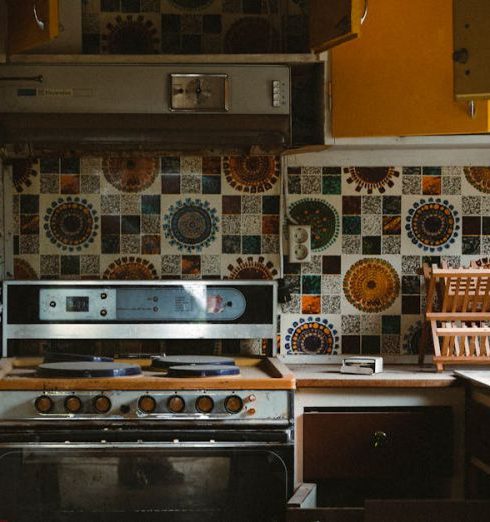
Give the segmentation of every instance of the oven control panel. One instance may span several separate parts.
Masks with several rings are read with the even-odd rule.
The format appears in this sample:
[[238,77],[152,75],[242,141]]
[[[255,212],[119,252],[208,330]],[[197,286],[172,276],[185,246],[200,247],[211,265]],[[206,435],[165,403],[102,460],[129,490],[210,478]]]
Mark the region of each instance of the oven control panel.
[[144,391],[132,390],[110,391],[88,391],[49,391],[43,392],[29,391],[16,391],[0,392],[0,420],[39,419],[58,419],[77,418],[81,420],[95,418],[117,420],[131,419],[204,421],[209,420],[234,420],[256,422],[288,422],[292,415],[292,394],[284,390],[192,390],[174,391],[170,390]]
[[116,319],[116,289],[101,288],[93,289],[80,287],[82,288],[60,288],[40,289],[39,294],[39,319],[50,321],[62,320],[71,321],[107,321]]

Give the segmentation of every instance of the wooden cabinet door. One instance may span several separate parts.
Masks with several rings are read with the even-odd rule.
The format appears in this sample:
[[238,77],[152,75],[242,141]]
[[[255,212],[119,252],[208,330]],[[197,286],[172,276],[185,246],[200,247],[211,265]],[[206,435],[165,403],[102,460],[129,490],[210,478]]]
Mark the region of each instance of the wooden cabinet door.
[[476,100],[476,114],[474,118],[469,115],[467,103],[454,100],[453,47],[453,0],[369,0],[369,13],[362,29],[363,37],[332,49],[330,57],[332,89],[332,133],[335,138],[358,137],[432,135],[481,133],[489,131],[488,104],[485,100]]
[[367,0],[310,0],[310,47],[315,52],[321,52],[347,41],[357,38],[359,36],[363,15],[367,9]]
[[490,2],[486,0],[453,0],[454,36],[454,73],[455,79],[454,86],[456,99],[472,99],[479,98],[490,99],[490,40],[488,36],[488,27],[490,23]]
[[8,34],[7,49],[9,54],[15,54],[30,49],[47,42],[57,37],[59,33],[59,0],[10,0],[7,2],[8,8]]

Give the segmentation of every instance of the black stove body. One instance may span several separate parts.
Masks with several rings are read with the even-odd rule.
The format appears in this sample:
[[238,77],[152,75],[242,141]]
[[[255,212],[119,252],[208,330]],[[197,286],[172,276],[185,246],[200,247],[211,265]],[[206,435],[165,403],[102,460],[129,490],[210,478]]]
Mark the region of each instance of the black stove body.
[[[131,521],[270,522],[284,520],[287,500],[293,489],[293,392],[289,389],[245,389],[186,388],[183,379],[177,389],[151,389],[145,376],[134,376],[142,384],[126,389],[107,383],[99,389],[84,385],[78,377],[72,387],[51,385],[43,390],[9,389],[5,383],[0,390],[0,519],[20,521]],[[255,283],[109,282],[6,282],[4,286],[3,353],[8,358],[10,342],[16,339],[46,341],[64,339],[121,339],[214,338],[276,338],[276,283]],[[94,365],[111,364],[103,360]],[[201,412],[196,404],[206,405]]]

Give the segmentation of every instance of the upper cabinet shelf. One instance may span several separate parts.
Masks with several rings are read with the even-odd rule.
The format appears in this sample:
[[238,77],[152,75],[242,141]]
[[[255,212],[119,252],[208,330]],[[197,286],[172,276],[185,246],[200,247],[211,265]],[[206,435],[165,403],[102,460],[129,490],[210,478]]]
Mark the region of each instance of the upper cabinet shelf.
[[238,0],[231,2],[216,0],[172,0],[149,2],[128,2],[124,0],[72,2],[61,2],[57,0],[1,0],[8,6],[8,29],[7,58],[10,62],[101,63],[177,63],[220,62],[224,63],[257,62],[310,62],[319,60],[318,53],[359,35],[362,14],[366,8],[365,0]]

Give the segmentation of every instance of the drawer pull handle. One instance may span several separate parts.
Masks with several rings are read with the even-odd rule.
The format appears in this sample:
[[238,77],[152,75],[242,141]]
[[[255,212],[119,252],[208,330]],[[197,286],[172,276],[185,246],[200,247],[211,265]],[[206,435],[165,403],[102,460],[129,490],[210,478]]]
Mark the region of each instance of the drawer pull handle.
[[386,433],[382,431],[376,431],[374,434],[373,438],[373,442],[374,448],[381,448],[385,446],[388,440],[388,437]]

